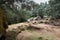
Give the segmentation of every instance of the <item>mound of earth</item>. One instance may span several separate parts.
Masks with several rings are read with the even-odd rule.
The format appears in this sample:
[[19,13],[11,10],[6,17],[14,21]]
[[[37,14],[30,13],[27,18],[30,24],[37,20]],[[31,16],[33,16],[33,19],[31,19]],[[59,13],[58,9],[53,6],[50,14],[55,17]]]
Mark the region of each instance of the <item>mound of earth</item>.
[[51,36],[53,35],[47,34],[42,35],[37,32],[32,31],[34,32],[24,31],[20,33],[19,33],[16,38],[16,40],[55,40],[53,38],[55,37]]
[[[28,22],[25,22],[25,23],[18,23],[18,24],[9,25],[9,28],[7,29],[7,31],[14,31],[14,34],[13,35],[15,35],[15,37],[14,38],[16,38],[16,40],[40,40],[41,39],[41,40],[60,40],[60,26],[54,26],[54,25],[50,25],[50,24],[44,24],[44,23],[41,23],[41,24],[33,24],[33,23],[28,23]],[[43,37],[40,36],[42,35]],[[48,37],[50,37],[48,38]],[[16,35],[15,34],[16,34]],[[10,35],[11,36],[11,35]],[[31,37],[32,37],[32,38]],[[47,37],[47,38],[46,38]],[[15,40],[15,39],[14,39]]]

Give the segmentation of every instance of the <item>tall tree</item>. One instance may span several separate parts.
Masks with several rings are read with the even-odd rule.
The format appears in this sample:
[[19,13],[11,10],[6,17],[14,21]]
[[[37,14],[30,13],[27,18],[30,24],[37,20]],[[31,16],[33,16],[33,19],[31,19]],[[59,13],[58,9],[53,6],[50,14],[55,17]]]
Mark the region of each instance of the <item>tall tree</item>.
[[53,18],[60,18],[60,0],[50,0],[49,3],[52,11],[51,11]]

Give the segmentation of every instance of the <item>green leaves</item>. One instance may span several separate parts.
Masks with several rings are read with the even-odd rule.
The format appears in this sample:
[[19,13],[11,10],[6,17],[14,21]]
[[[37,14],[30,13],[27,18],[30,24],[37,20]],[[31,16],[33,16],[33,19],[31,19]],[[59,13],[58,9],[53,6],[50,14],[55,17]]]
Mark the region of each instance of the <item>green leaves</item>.
[[56,0],[52,1],[50,0],[49,2],[51,3],[49,3],[52,11],[51,12],[52,17],[55,18],[59,17],[60,15],[59,16],[60,12],[60,0]]

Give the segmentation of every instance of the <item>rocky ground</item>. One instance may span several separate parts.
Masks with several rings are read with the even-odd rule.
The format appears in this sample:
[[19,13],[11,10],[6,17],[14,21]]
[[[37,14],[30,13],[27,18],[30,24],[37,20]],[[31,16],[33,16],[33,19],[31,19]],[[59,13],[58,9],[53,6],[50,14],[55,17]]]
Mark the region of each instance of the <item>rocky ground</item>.
[[8,35],[7,36],[7,40],[60,40],[60,26],[55,26],[50,24],[40,23],[36,23],[38,24],[34,23],[36,24],[29,22],[31,23],[26,22],[25,23],[21,23],[10,25],[9,26],[8,30],[7,28]]

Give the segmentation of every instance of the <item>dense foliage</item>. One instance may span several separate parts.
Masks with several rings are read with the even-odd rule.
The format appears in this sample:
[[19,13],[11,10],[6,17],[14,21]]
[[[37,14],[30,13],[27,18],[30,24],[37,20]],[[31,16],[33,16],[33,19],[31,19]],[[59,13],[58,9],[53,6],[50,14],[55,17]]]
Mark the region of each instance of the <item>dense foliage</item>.
[[49,2],[51,9],[51,14],[53,18],[60,18],[60,0],[50,0]]
[[31,0],[0,0],[0,4],[4,9],[6,12],[7,17],[9,25],[10,24],[21,22],[27,21],[28,18],[33,17],[40,16],[42,18],[45,16],[52,16],[53,19],[59,18],[60,16],[60,0],[50,0],[49,3],[49,5],[47,2],[39,4],[38,4]]

